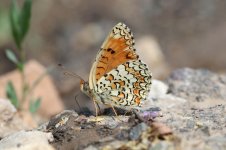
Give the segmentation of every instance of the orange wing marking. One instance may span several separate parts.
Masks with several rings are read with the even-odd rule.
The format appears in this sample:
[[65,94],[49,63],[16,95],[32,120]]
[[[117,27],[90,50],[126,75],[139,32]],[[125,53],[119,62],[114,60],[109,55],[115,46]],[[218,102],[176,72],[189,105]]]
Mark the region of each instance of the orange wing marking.
[[97,82],[103,75],[104,75],[112,70],[112,69],[117,68],[117,66],[126,62],[130,60],[134,60],[138,59],[138,55],[135,53],[135,49],[133,48],[134,42],[133,36],[130,30],[125,24],[119,23],[112,29],[108,37],[103,44],[96,59],[96,63],[95,78]]

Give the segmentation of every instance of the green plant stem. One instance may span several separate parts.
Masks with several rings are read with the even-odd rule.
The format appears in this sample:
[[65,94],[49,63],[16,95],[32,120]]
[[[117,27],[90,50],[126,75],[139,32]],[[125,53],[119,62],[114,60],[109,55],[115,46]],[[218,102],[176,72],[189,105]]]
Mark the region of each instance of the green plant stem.
[[22,80],[21,87],[21,91],[22,89],[21,94],[22,92],[21,99],[21,106],[20,104],[19,109],[23,109],[22,107],[26,99],[27,85],[26,81],[24,65],[25,65],[25,51],[21,49],[19,50],[20,52],[20,57],[22,66],[23,66],[21,70],[21,82]]
[[47,68],[47,70],[38,77],[31,85],[28,89],[27,92],[27,96],[32,96],[33,92],[36,87],[43,79],[53,68],[54,67],[49,67],[51,68]]

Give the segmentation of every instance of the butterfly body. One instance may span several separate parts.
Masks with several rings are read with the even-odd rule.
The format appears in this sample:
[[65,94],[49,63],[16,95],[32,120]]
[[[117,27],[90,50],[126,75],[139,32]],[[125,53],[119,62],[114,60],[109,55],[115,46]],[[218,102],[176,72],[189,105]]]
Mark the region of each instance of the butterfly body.
[[133,48],[134,43],[133,36],[129,28],[124,24],[118,23],[112,30],[107,38],[103,44],[100,50],[97,55],[90,72],[89,82],[81,81],[80,87],[83,92],[90,97],[96,102],[99,102],[104,104],[118,107],[129,110],[132,108],[140,109],[139,108],[144,100],[146,100],[147,94],[149,93],[151,82],[151,75],[146,64],[137,58],[140,58],[136,53],[134,47]]

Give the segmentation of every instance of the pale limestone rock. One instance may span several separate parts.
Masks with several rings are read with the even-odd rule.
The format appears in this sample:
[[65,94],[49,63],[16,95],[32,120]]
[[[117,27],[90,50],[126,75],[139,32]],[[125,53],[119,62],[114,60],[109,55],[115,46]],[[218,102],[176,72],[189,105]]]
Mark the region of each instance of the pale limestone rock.
[[142,107],[144,110],[153,107],[158,107],[162,109],[160,110],[167,110],[167,109],[181,105],[188,101],[187,100],[183,98],[175,96],[176,95],[168,94],[168,87],[169,89],[168,85],[163,82],[159,80],[154,80],[153,78],[151,88],[146,101],[144,101],[144,103]]
[[23,129],[31,129],[31,126],[30,126],[23,121],[19,116],[17,112],[15,107],[11,104],[9,100],[0,98],[0,137],[4,137],[8,135]]
[[15,133],[7,137],[6,137],[0,141],[0,149],[14,150],[29,150],[33,149],[37,150],[41,150],[45,149],[46,150],[54,150],[54,148],[48,143],[51,141],[53,141],[53,137],[51,133],[46,133],[38,131],[23,131],[22,129],[22,131]]

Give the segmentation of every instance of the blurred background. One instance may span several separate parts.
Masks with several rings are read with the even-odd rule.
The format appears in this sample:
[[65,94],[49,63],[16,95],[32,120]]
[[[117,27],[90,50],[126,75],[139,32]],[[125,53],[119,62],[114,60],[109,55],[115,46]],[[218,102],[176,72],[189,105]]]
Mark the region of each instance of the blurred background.
[[[87,79],[92,63],[99,48],[113,26],[119,22],[124,22],[133,32],[135,39],[137,50],[141,57],[149,66],[155,79],[160,79],[164,80],[173,69],[182,67],[205,68],[217,72],[224,73],[226,70],[226,1],[218,0],[145,0],[134,0],[126,1],[116,0],[112,1],[94,0],[90,1],[78,0],[35,0],[33,4],[30,29],[23,46],[27,53],[27,60],[34,59],[38,61],[46,67],[56,66],[57,67],[50,73],[66,107],[71,108],[75,108],[74,96],[79,93],[79,79],[64,77],[62,71],[57,66],[60,63],[70,70]],[[16,68],[5,56],[5,48],[15,49],[10,30],[9,15],[10,0],[0,0],[0,76]],[[87,99],[84,95],[79,94],[78,100]],[[24,1],[18,0],[19,4]]]

